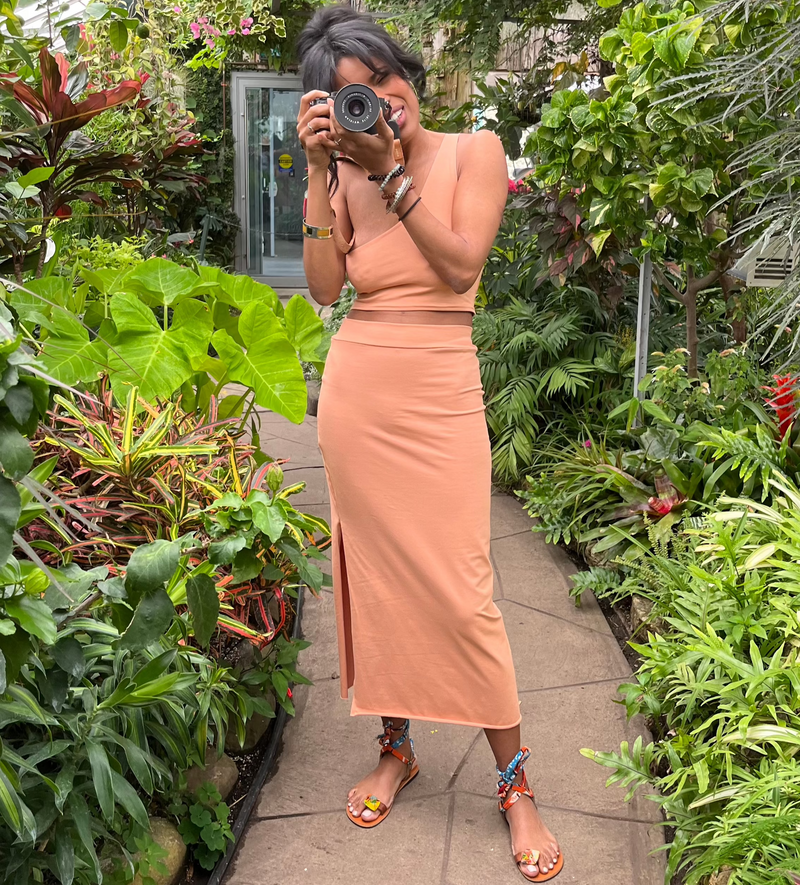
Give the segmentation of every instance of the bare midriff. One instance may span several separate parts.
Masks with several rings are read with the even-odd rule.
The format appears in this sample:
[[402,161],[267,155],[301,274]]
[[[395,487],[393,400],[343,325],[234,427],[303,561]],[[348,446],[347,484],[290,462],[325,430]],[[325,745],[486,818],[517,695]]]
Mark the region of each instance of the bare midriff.
[[473,314],[468,311],[414,310],[365,310],[352,308],[346,317],[358,320],[377,321],[396,323],[425,324],[455,324],[473,326]]

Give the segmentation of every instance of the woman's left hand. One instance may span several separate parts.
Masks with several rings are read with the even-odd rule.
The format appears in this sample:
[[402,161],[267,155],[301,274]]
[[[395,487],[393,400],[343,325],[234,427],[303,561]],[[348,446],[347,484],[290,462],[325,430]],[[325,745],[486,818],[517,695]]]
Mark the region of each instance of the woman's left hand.
[[331,135],[339,150],[353,160],[370,174],[388,174],[395,165],[393,150],[394,133],[381,113],[376,124],[376,134],[354,133],[347,130],[337,123],[333,107],[333,99],[328,99],[330,110],[330,123]]

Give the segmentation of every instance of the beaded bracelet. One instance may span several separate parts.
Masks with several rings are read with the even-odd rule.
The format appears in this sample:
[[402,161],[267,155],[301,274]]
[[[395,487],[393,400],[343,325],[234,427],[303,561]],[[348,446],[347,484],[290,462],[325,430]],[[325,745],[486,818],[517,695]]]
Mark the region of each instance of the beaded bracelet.
[[[397,164],[388,175],[389,178],[404,174],[405,168],[402,164]],[[380,181],[388,177],[386,174],[370,174],[368,177],[368,181]]]

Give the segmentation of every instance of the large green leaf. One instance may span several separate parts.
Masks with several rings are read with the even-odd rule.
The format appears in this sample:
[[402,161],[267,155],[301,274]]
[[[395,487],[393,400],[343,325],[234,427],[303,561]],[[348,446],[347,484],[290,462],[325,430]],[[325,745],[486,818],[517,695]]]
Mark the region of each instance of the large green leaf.
[[139,265],[126,275],[123,284],[126,291],[140,294],[143,300],[153,306],[161,306],[174,305],[188,297],[198,288],[202,281],[194,272],[171,261],[157,257],[153,257]]
[[33,451],[27,439],[21,435],[19,431],[7,424],[2,424],[0,428],[0,467],[11,479],[19,480],[27,474],[33,464]]
[[59,382],[72,386],[80,382],[93,381],[107,369],[106,345],[98,339],[90,340],[88,332],[82,323],[72,315],[63,311],[57,311],[53,318],[52,336],[46,340],[41,359],[45,370]]
[[73,637],[66,637],[61,639],[51,648],[50,653],[56,664],[62,669],[77,679],[81,679],[86,669],[86,661],[82,644]]
[[682,72],[703,26],[703,20],[699,18],[695,21],[680,22],[665,30],[655,34],[653,40],[654,49],[659,58],[673,70],[677,72]]
[[114,809],[114,794],[110,763],[104,746],[96,740],[90,738],[86,743],[86,748],[92,772],[92,781],[103,816],[109,823],[113,821]]
[[152,400],[158,396],[167,398],[191,376],[193,362],[198,362],[206,355],[212,328],[209,310],[203,303],[191,298],[179,304],[174,312],[171,326],[167,332],[160,328],[151,310],[131,293],[120,293],[111,298],[111,310],[118,332],[115,342],[116,353],[109,353],[112,387],[117,398],[124,401],[128,384],[134,384],[140,387],[140,395],[146,400]]
[[219,288],[214,293],[219,300],[232,305],[242,310],[252,303],[264,303],[278,315],[282,312],[279,298],[273,288],[265,284],[257,282],[247,275],[236,275],[228,274],[220,269],[206,266],[200,266],[200,275],[203,280],[218,284]]
[[209,575],[200,574],[189,578],[187,582],[187,598],[188,606],[192,616],[194,631],[198,642],[204,647],[208,645],[216,627],[220,608],[219,599],[214,581]]
[[30,324],[40,324],[45,328],[51,331],[53,319],[59,314],[66,312],[62,309],[66,302],[69,291],[69,282],[65,277],[52,276],[36,280],[26,281],[24,289],[14,289],[9,296],[9,300],[16,310],[21,321]]
[[94,271],[88,268],[82,268],[80,272],[82,277],[93,287],[100,293],[104,295],[112,295],[118,292],[125,290],[124,281],[127,276],[131,271],[126,265],[113,268],[106,268]]
[[246,348],[246,352],[222,329],[214,333],[211,342],[225,364],[231,379],[254,389],[256,403],[283,415],[296,423],[300,423],[304,418],[307,405],[307,390],[301,367],[294,349],[277,317],[265,304],[253,303],[244,310],[239,321],[239,331]]
[[287,336],[302,360],[307,361],[317,359],[316,352],[324,333],[324,324],[310,303],[299,294],[294,294],[287,304],[284,315],[284,319]]
[[149,827],[148,816],[144,806],[141,800],[132,786],[124,777],[112,769],[111,776],[115,798],[131,816],[141,826],[146,829]]
[[128,563],[125,582],[128,593],[135,599],[144,592],[163,586],[171,578],[178,566],[181,549],[181,540],[169,541],[161,539],[137,548],[131,556]]
[[136,650],[145,648],[155,642],[162,637],[169,627],[175,612],[173,604],[163,587],[159,587],[155,590],[144,594],[140,600],[130,624],[119,642],[122,647]]
[[36,834],[36,829],[33,815],[18,795],[13,785],[1,767],[0,770],[0,814],[14,833],[23,841],[33,841]]
[[49,646],[56,642],[56,627],[52,612],[43,599],[24,594],[4,600],[5,612],[12,618],[16,620],[25,631],[36,636]]

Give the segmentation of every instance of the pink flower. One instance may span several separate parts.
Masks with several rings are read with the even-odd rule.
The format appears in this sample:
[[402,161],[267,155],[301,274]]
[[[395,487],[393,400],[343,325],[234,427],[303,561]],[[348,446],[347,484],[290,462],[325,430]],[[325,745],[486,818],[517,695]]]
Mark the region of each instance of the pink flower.
[[245,36],[250,34],[250,29],[248,28],[242,28],[242,32],[241,30],[242,35],[246,35]]
[[591,440],[586,440],[584,443],[584,447],[587,448],[587,449],[592,447],[592,443]]
[[209,20],[208,19],[207,17],[202,17],[198,19],[198,22],[201,24],[207,24]]
[[178,7],[177,5],[173,7],[173,12],[177,13],[175,14],[179,14],[181,13],[181,9],[179,5]]
[[508,180],[508,194],[518,194],[518,189],[517,182],[510,178]]
[[210,38],[209,38],[205,40],[206,44],[209,48],[213,49],[215,45],[214,40]]
[[166,253],[165,253],[161,255],[163,259],[167,259],[168,257]]
[[227,32],[228,35],[231,36],[236,34],[236,29],[229,29]]
[[248,28],[253,24],[254,20],[251,16],[246,18],[242,19],[241,24],[242,28],[246,27]]
[[190,29],[194,38],[199,40],[200,34],[200,28],[197,23],[190,23]]

